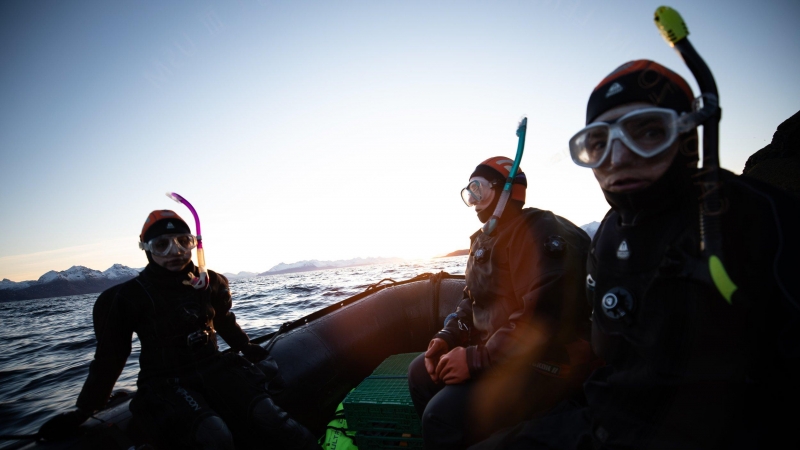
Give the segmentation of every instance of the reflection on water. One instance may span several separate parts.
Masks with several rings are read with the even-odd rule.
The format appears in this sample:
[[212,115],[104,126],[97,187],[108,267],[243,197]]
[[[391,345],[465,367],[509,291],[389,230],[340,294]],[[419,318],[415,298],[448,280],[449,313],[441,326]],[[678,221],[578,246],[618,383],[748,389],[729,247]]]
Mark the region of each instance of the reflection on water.
[[[74,296],[0,303],[0,435],[35,433],[43,422],[56,413],[73,408],[93,358],[95,341],[92,325],[92,309],[98,293]],[[284,322],[295,320],[323,307],[361,292],[368,286],[385,278],[401,281],[425,272],[445,271],[454,274],[464,274],[466,256],[396,264],[375,265],[278,275],[231,281],[234,309],[238,323],[252,338],[274,331]],[[134,389],[138,370],[139,340],[134,334],[132,353],[115,388]],[[220,338],[221,348],[228,348]],[[1,448],[10,443],[0,441]]]

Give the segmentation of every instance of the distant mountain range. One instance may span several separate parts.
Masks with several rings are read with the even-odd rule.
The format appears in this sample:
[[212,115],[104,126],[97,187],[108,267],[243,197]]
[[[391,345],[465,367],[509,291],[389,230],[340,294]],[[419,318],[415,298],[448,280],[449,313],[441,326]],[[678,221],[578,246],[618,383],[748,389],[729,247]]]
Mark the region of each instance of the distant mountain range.
[[[98,293],[110,287],[136,277],[142,269],[135,269],[119,264],[115,264],[103,272],[80,266],[74,266],[64,271],[49,271],[35,281],[14,282],[7,279],[0,280],[0,301],[19,300]],[[402,262],[403,258],[377,258],[357,258],[332,261],[306,260],[288,264],[280,263],[264,272],[259,273],[253,272],[223,273],[230,280],[244,279],[260,276],[333,269],[364,265],[394,263]],[[581,227],[592,237],[599,226],[599,222],[592,222]],[[470,250],[458,250],[442,257],[467,255]]]
[[462,256],[469,255],[470,250],[468,249],[463,249],[461,250],[457,250],[441,256],[437,256],[436,258],[442,258],[449,257]]
[[0,301],[33,299],[85,294],[98,293],[110,287],[136,277],[141,269],[135,269],[119,264],[114,265],[102,272],[81,266],[74,266],[64,271],[49,271],[35,281],[14,282],[7,279],[0,280]]
[[255,272],[239,271],[241,272],[235,274],[233,273],[228,273],[228,272],[221,274],[223,275],[229,280],[245,279],[254,277],[259,275],[259,274]]
[[[115,285],[136,277],[142,269],[135,269],[119,264],[115,264],[108,269],[102,272],[82,266],[74,266],[64,271],[50,271],[41,276],[38,280],[32,281],[13,282],[7,279],[0,280],[0,301],[21,300],[98,293]],[[249,272],[229,273],[223,273],[229,280],[250,278],[258,276],[341,268],[362,265],[399,262],[404,260],[398,258],[356,258],[347,260],[327,261],[312,260],[302,261],[290,264],[281,263],[262,273]]]
[[267,271],[259,274],[260,276],[309,271],[334,269],[348,267],[363,265],[393,263],[402,262],[403,258],[353,258],[355,259],[330,261],[310,260],[306,260],[288,264],[280,263],[271,268]]
[[277,275],[281,274],[333,269],[373,264],[395,263],[404,261],[402,258],[354,258],[354,259],[330,261],[310,260],[305,260],[293,263],[279,263],[268,270],[260,273],[248,272],[244,271],[237,273],[222,273],[230,280],[244,279],[259,276]]

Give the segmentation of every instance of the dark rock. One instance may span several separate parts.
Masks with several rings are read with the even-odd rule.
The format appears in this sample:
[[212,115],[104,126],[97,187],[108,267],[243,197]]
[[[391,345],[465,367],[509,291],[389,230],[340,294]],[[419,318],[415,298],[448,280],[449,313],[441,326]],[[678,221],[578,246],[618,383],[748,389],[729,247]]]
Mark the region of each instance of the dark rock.
[[454,251],[442,256],[438,256],[437,258],[460,256],[469,255],[470,250],[468,249],[464,249],[462,250],[458,250]]
[[779,125],[773,136],[772,142],[762,149],[750,156],[745,165],[743,175],[758,179],[800,197],[800,110],[788,119]]

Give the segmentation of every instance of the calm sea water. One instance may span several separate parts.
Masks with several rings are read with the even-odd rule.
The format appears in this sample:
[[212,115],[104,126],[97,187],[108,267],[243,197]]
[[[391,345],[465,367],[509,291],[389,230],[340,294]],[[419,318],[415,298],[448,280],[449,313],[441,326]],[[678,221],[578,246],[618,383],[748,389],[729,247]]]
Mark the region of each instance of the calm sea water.
[[[86,377],[96,344],[91,319],[92,308],[98,294],[82,295],[0,303],[0,435],[35,433],[41,424],[56,413],[72,409]],[[454,274],[464,274],[466,256],[394,264],[362,266],[339,269],[261,277],[231,281],[234,309],[238,323],[253,338],[276,330],[283,322],[295,320],[323,307],[361,292],[368,286],[385,278],[401,281],[423,273],[444,271]],[[135,389],[138,368],[139,342],[134,334],[132,353],[115,388]],[[10,443],[0,441],[0,449]],[[220,338],[221,347],[227,347]]]

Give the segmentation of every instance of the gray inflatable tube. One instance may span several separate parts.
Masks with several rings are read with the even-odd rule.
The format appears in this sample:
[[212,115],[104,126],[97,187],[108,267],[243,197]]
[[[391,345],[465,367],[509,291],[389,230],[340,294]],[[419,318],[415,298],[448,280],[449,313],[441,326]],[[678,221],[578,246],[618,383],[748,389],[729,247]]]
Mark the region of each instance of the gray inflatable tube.
[[425,350],[432,336],[443,327],[443,321],[456,307],[461,298],[465,283],[463,277],[441,273],[433,275],[426,274],[417,278],[369,291],[320,311],[295,323],[293,328],[278,332],[267,345],[279,368],[279,375],[270,384],[270,389],[277,403],[316,434],[321,434],[339,404],[350,390],[373,371],[384,359],[391,355]]

